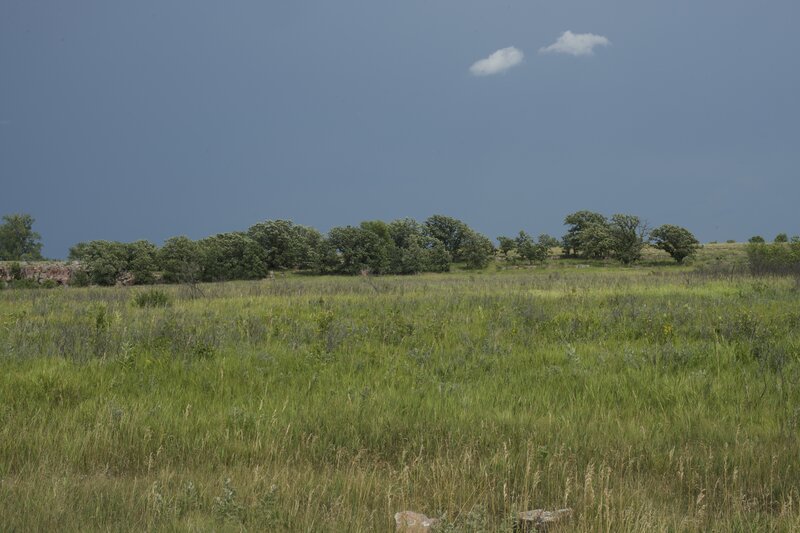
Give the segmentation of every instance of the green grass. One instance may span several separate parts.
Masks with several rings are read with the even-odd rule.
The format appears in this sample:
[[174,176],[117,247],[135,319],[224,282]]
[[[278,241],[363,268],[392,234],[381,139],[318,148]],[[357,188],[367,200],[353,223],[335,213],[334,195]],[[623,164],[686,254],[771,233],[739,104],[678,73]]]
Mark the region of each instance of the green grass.
[[162,287],[170,306],[140,306],[142,288],[0,290],[0,530],[196,530],[386,531],[393,528],[393,513],[407,509],[445,517],[445,531],[509,531],[509,516],[518,511],[569,506],[576,510],[568,531],[788,531],[800,528],[800,382],[800,293],[794,279],[704,275],[691,267],[661,267],[653,263],[627,270],[605,264],[582,269],[569,262],[527,269],[498,267],[489,272],[376,278],[287,276],[265,281],[206,285],[197,300],[182,287]]

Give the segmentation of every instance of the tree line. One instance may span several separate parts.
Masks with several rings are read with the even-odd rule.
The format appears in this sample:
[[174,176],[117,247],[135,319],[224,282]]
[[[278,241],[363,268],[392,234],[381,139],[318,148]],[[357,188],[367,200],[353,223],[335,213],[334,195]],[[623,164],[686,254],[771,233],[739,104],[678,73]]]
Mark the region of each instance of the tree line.
[[[515,237],[499,236],[497,245],[462,221],[449,216],[434,215],[421,222],[408,218],[387,222],[376,220],[363,222],[356,226],[335,227],[327,233],[286,220],[269,220],[255,224],[245,231],[222,233],[196,240],[183,236],[171,237],[161,247],[144,240],[129,243],[101,240],[81,242],[70,248],[68,258],[81,264],[74,284],[112,285],[120,282],[146,284],[158,282],[181,283],[260,279],[275,271],[289,270],[328,274],[408,274],[449,271],[455,262],[469,269],[483,269],[496,257],[511,262],[544,263],[559,247],[562,256],[586,259],[613,259],[627,266],[641,260],[645,247],[652,246],[667,252],[678,264],[695,255],[700,245],[694,235],[685,228],[669,223],[652,229],[636,215],[615,214],[610,217],[591,211],[582,210],[567,215],[563,221],[568,230],[560,240],[543,233],[535,239],[523,229]],[[0,261],[41,261],[41,237],[33,229],[34,220],[29,214],[4,215],[0,230]],[[751,238],[747,248],[752,271],[759,272],[795,269],[800,262],[800,238],[790,240],[782,232],[771,246],[758,236]]]
[[261,279],[273,271],[290,270],[329,274],[408,274],[449,271],[454,262],[463,263],[465,268],[486,268],[496,251],[491,240],[455,218],[435,214],[421,223],[409,218],[386,222],[377,220],[363,222],[357,226],[335,227],[324,235],[316,229],[284,220],[271,220],[256,224],[245,231],[223,233],[197,240],[182,236],[170,238],[160,248],[146,240],[129,243],[98,240],[78,243],[69,250],[69,259],[81,263],[85,283],[104,285],[116,284],[123,276],[130,276],[130,282],[138,284],[152,283],[158,279],[174,283],[191,283],[236,280]]

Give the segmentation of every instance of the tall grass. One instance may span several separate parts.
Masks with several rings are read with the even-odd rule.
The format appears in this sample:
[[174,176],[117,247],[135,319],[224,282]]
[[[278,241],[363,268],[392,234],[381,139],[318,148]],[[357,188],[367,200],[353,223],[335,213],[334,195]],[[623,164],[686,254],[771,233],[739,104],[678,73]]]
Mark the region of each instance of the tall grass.
[[800,527],[798,466],[800,299],[791,279],[697,276],[682,268],[660,270],[564,267],[486,273],[373,278],[280,277],[274,280],[207,285],[200,299],[178,287],[163,288],[168,306],[137,306],[137,288],[2,291],[0,300],[0,530],[210,530],[383,531],[393,527],[393,513],[408,508],[443,518],[445,531],[507,531],[514,511],[571,506],[576,512],[568,527],[576,531],[788,531]]

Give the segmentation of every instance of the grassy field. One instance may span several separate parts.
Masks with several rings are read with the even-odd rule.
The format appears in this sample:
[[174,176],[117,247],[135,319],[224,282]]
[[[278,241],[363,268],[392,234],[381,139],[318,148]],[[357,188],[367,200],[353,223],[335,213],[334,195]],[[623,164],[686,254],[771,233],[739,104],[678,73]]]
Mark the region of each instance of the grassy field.
[[[566,262],[530,269],[495,267],[490,272],[374,278],[279,276],[273,280],[206,285],[197,299],[183,287],[161,287],[170,300],[166,307],[139,307],[134,301],[144,288],[0,290],[0,530],[390,531],[394,512],[409,509],[444,518],[441,531],[508,531],[512,513],[537,508],[572,507],[576,512],[566,531],[787,531],[800,529],[800,288],[793,278],[752,279],[718,269],[660,265],[657,255],[636,269]],[[731,252],[707,247],[697,263],[708,266]]]

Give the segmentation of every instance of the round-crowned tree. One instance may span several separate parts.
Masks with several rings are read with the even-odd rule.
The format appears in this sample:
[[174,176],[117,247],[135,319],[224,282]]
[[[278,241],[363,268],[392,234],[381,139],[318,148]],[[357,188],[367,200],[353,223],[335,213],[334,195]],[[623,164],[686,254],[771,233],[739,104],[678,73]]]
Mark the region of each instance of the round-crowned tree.
[[650,234],[653,246],[666,252],[680,264],[685,258],[693,256],[699,247],[699,242],[691,232],[683,227],[667,224],[654,229]]

